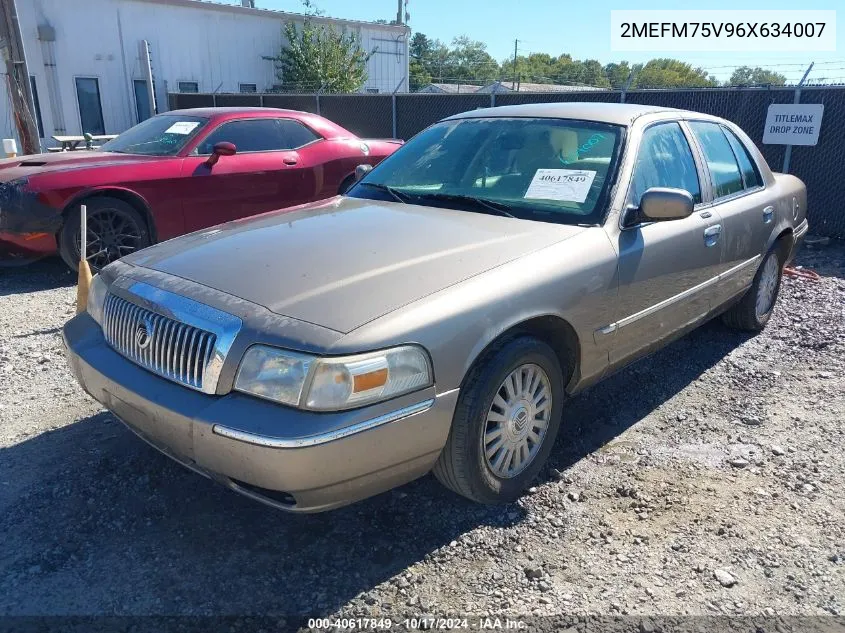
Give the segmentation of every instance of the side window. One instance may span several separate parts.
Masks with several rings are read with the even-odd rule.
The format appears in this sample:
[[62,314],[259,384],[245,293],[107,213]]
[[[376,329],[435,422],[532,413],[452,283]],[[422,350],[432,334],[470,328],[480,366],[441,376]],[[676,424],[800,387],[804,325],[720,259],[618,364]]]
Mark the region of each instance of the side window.
[[728,129],[723,127],[723,131],[727,138],[733,150],[739,164],[743,177],[746,189],[762,186],[762,178],[747,148],[734,133]]
[[285,140],[286,148],[291,149],[299,148],[320,138],[320,136],[298,121],[287,119],[282,119],[278,121],[282,131],[282,134]]
[[701,190],[697,171],[690,146],[678,123],[672,122],[653,126],[646,129],[641,141],[633,174],[629,203],[639,205],[640,196],[650,187],[666,187],[686,190],[692,195],[695,203],[701,203]]
[[742,191],[743,185],[740,169],[733,151],[721,127],[715,123],[691,121],[689,125],[702,147],[710,173],[716,199]]
[[280,127],[277,119],[264,118],[249,120],[238,120],[225,123],[212,132],[198,146],[197,153],[201,155],[211,154],[214,145],[219,142],[229,142],[234,144],[238,153],[270,151],[287,149]]

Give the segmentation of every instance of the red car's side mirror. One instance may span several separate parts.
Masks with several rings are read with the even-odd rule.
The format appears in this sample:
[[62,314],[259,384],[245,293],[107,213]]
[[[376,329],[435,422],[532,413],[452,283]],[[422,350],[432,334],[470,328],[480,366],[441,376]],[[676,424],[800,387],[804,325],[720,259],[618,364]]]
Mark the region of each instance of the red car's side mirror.
[[237,150],[235,145],[232,142],[219,142],[214,145],[212,153],[205,162],[210,167],[216,164],[221,156],[231,156],[235,154]]

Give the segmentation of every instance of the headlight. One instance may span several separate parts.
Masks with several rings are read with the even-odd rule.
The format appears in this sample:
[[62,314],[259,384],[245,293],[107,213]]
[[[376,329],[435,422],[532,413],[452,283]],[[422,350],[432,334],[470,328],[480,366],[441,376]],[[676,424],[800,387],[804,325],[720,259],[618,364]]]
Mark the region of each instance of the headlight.
[[311,410],[340,410],[366,405],[385,400],[426,387],[432,383],[432,374],[428,356],[422,348],[409,345],[376,352],[344,357],[324,358],[257,345],[248,349],[240,365],[235,383],[235,389],[285,404]]
[[87,302],[87,312],[98,324],[102,325],[103,319],[103,311],[104,303],[108,290],[107,284],[99,273],[93,277],[89,290]]

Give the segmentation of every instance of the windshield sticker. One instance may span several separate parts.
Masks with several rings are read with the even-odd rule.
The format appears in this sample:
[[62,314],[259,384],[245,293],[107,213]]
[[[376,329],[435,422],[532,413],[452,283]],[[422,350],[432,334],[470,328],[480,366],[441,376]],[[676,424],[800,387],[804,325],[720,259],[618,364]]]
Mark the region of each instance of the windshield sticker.
[[195,128],[199,126],[199,122],[176,122],[165,131],[166,134],[172,134],[187,135],[191,133]]
[[539,169],[535,174],[524,196],[525,199],[540,199],[584,203],[594,180],[596,172],[587,170],[553,169]]

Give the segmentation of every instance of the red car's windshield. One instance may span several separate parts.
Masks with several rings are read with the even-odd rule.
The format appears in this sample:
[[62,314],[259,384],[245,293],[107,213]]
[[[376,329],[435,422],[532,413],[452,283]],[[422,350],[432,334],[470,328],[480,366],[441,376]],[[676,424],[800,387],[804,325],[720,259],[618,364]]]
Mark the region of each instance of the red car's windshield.
[[153,117],[131,128],[114,139],[106,143],[101,147],[101,151],[156,156],[174,156],[207,125],[209,119],[201,117],[165,114]]

